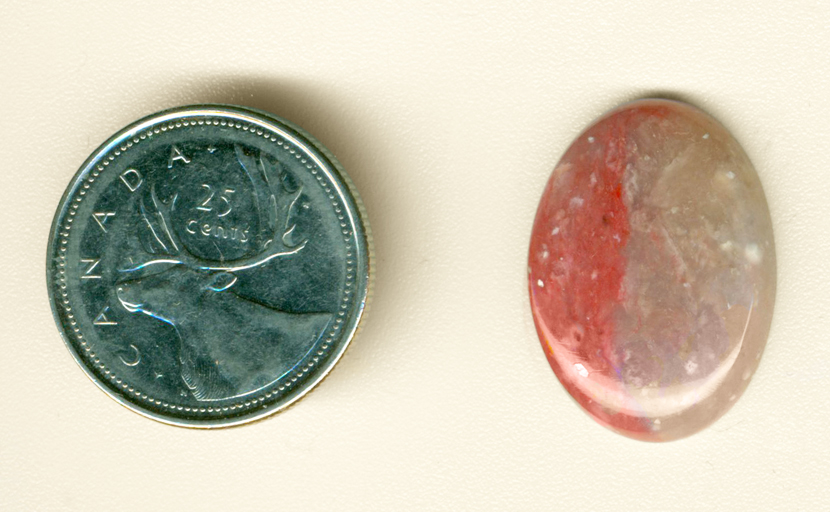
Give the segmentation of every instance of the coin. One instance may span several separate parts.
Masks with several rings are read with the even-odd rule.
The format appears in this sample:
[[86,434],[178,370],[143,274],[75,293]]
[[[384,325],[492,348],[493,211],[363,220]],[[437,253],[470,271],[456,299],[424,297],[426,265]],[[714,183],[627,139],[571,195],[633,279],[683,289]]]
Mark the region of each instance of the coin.
[[358,193],[337,161],[319,142],[291,123],[261,111],[237,106],[195,105],[159,112],[124,128],[97,149],[81,167],[66,190],[53,220],[47,259],[47,280],[53,315],[67,347],[86,374],[112,398],[140,414],[170,424],[193,427],[217,427],[244,423],[281,410],[305,395],[328,374],[349,345],[365,312],[370,286],[371,237]]

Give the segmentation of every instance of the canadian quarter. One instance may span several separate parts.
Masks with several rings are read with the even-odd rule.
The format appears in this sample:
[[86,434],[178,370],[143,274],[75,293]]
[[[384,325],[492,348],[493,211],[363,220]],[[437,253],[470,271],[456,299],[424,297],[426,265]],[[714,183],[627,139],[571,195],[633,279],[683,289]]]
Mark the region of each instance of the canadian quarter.
[[71,353],[90,378],[113,399],[143,415],[173,425],[208,428],[240,424],[282,410],[306,394],[328,374],[353,339],[366,308],[371,282],[371,238],[359,196],[335,158],[318,142],[295,125],[264,112],[237,106],[196,105],[159,112],[124,128],[94,152],[80,168],[64,194],[53,221],[47,257],[47,281],[54,318]]

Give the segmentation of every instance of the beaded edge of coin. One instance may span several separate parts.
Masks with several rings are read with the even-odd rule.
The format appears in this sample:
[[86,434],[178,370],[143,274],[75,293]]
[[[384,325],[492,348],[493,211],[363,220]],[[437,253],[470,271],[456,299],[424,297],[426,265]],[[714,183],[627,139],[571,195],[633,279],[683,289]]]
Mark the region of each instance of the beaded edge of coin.
[[[205,104],[178,107],[151,114],[118,131],[93,152],[74,175],[62,196],[51,226],[47,256],[46,275],[51,309],[60,334],[76,362],[94,383],[118,403],[143,416],[171,425],[196,428],[219,428],[240,425],[259,420],[286,409],[314,390],[340,360],[360,330],[373,293],[374,269],[373,239],[363,203],[351,179],[331,152],[303,129],[291,122],[259,109],[232,105]],[[298,371],[294,369],[290,379],[278,379],[264,388],[231,405],[198,407],[178,405],[150,397],[126,383],[104,367],[84,339],[70,306],[66,286],[66,246],[74,217],[85,194],[95,180],[116,158],[136,144],[159,133],[190,125],[230,126],[261,136],[282,147],[284,139],[303,151],[303,155],[285,146],[318,180],[335,209],[342,206],[353,228],[347,244],[354,240],[356,267],[353,280],[356,284],[352,301],[355,306],[346,322],[325,330],[320,339],[330,330],[329,338],[320,348],[336,347],[323,364],[308,363]],[[156,409],[213,415],[205,420],[172,416],[141,406],[139,400],[155,404]],[[300,380],[301,376],[313,373],[311,380]],[[324,174],[329,183],[324,183],[318,172]],[[337,212],[340,222],[345,221],[341,213]],[[285,384],[274,385],[284,380]]]

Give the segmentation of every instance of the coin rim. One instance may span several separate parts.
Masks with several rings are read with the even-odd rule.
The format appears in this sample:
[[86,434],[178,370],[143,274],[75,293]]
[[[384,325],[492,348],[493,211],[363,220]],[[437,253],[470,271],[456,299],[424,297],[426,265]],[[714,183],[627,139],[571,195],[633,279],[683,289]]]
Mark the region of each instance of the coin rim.
[[[92,382],[108,396],[126,408],[140,415],[169,425],[201,429],[212,429],[236,426],[256,421],[285,410],[306,396],[320,384],[341,359],[361,327],[372,295],[374,275],[374,259],[373,240],[364,205],[352,181],[334,155],[315,138],[294,123],[262,110],[244,106],[220,104],[193,104],[163,110],[144,117],[119,130],[92,152],[71,179],[60,200],[51,224],[46,261],[47,291],[53,316],[60,335],[76,362]],[[293,138],[295,143],[321,163],[320,170],[328,175],[331,182],[341,189],[344,206],[355,220],[356,275],[355,298],[353,313],[337,338],[337,345],[324,365],[315,366],[315,374],[298,386],[300,391],[287,395],[288,399],[278,399],[233,417],[219,416],[202,419],[182,418],[147,409],[115,392],[99,379],[70,340],[62,321],[58,309],[53,268],[58,241],[56,235],[73,197],[89,172],[119,144],[139,134],[142,130],[192,115],[212,116],[269,125],[278,133],[284,133]]]

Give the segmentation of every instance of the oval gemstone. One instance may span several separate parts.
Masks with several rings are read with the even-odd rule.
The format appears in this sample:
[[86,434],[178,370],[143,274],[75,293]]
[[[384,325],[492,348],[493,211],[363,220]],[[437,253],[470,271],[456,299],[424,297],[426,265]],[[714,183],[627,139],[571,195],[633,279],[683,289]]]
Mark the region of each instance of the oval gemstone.
[[776,286],[776,264],[771,220],[759,178],[738,142],[714,118],[683,102],[647,99],[626,104],[601,117],[574,141],[551,174],[538,208],[531,238],[528,269],[531,304],[537,331],[550,364],[564,387],[595,420],[618,433],[641,440],[662,441],[684,437],[702,429],[724,414],[744,391],[759,362],[770,327]]

